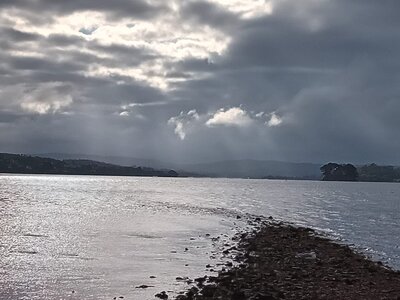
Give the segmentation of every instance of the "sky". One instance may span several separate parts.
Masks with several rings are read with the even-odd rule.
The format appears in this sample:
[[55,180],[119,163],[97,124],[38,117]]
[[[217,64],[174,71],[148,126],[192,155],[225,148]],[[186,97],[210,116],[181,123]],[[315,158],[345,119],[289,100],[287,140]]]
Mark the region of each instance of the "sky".
[[179,162],[194,162],[233,159],[258,159],[303,162],[339,162],[400,164],[400,0],[151,0],[0,0],[0,151],[18,153],[78,153],[137,157]]

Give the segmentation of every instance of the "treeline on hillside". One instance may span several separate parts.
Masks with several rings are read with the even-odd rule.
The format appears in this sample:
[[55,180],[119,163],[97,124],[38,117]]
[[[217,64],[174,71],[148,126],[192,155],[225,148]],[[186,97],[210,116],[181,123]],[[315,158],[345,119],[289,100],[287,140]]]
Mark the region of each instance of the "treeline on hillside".
[[328,163],[328,164],[323,165],[320,169],[322,173],[322,181],[353,181],[376,182],[400,182],[400,168],[392,166],[379,166],[375,164],[371,164],[357,167],[351,164]]
[[389,166],[380,166],[375,164],[371,164],[369,165],[362,166],[358,168],[359,178],[360,181],[387,182],[400,182],[400,169],[399,167]]
[[170,177],[177,177],[178,173],[172,170],[156,170],[152,168],[140,167],[128,167],[115,165],[89,160],[60,160],[24,155],[0,153],[0,173],[40,174],[90,175],[132,176],[147,176]]

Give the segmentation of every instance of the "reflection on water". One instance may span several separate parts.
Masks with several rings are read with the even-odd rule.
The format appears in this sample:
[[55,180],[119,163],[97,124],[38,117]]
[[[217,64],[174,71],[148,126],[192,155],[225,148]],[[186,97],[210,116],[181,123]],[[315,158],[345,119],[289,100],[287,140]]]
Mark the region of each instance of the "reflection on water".
[[[112,299],[121,295],[128,299],[153,299],[154,294],[163,290],[180,291],[183,285],[174,278],[199,276],[205,272],[205,265],[217,263],[210,257],[216,249],[211,238],[221,234],[232,235],[234,226],[246,226],[235,218],[238,213],[273,215],[282,219],[322,230],[360,247],[370,254],[400,269],[400,255],[399,242],[395,237],[400,236],[400,228],[398,218],[400,211],[400,185],[376,183],[351,183],[217,179],[57,176],[8,176],[2,175],[0,181],[0,299]],[[153,286],[147,289],[135,288],[143,284]]]

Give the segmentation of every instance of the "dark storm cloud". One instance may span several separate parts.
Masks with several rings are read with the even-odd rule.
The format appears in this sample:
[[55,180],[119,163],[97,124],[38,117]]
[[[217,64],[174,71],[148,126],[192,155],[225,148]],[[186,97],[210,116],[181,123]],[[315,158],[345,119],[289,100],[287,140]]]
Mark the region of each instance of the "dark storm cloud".
[[211,72],[216,70],[218,66],[214,64],[208,59],[193,58],[189,58],[178,62],[173,63],[175,64],[170,64],[170,67],[178,69],[184,71],[205,72]]
[[[105,44],[94,38],[100,29],[92,32],[96,27],[83,28],[84,35],[71,36],[62,33],[46,35],[34,31],[28,32],[16,27],[1,26],[0,45],[3,51],[0,55],[0,126],[8,128],[0,133],[0,139],[9,141],[19,151],[29,146],[37,152],[65,151],[128,155],[176,160],[211,160],[229,158],[251,158],[323,162],[329,160],[368,162],[400,163],[398,152],[400,145],[400,36],[400,1],[389,0],[384,3],[370,0],[296,1],[274,1],[273,14],[248,18],[244,18],[211,1],[179,1],[177,28],[195,32],[198,28],[214,29],[231,40],[226,49],[220,53],[172,59],[171,54],[111,41]],[[156,20],[168,8],[143,1],[63,1],[59,0],[13,1],[0,1],[0,8],[14,7],[15,13],[35,15],[41,10],[46,15],[65,15],[79,11],[99,11],[111,16]],[[232,107],[241,108],[251,120],[247,126],[207,126],[206,122],[221,109],[225,111]],[[135,79],[129,75],[114,74],[110,69],[129,70],[139,70],[149,81]],[[180,117],[186,130],[184,139],[180,140],[173,122],[167,123],[172,117]],[[158,76],[169,81],[170,90],[163,90],[149,80]],[[41,49],[43,56],[19,55],[20,51]],[[281,124],[269,125],[268,120],[273,113],[281,119]],[[202,37],[194,42],[208,46],[206,37]],[[99,66],[106,70],[101,75],[92,71]],[[52,140],[51,149],[40,148]],[[35,109],[49,111],[40,115]],[[150,37],[145,43],[153,44]],[[180,45],[177,37],[174,44]]]
[[[44,16],[52,17],[51,13],[55,14],[64,15],[82,11],[97,11],[107,13],[113,18],[119,18],[123,17],[132,18],[152,18],[163,12],[167,12],[167,7],[163,5],[154,5],[150,4],[146,1],[140,0],[115,0],[111,1],[105,0],[76,0],[72,1],[56,0],[35,0],[29,1],[17,0],[13,1],[3,0],[0,3],[0,7],[22,9],[29,15],[34,15],[38,13]],[[47,22],[51,20],[42,17],[42,21],[40,18],[36,18],[36,22]]]
[[19,0],[0,0],[0,7],[4,7],[17,5],[23,3],[23,1]]
[[89,41],[83,38],[83,37],[67,35],[59,34],[52,34],[47,37],[45,41],[49,47],[59,47],[64,48],[70,46],[76,48],[82,48],[112,55],[119,59],[123,56],[124,57],[137,57],[143,60],[148,59],[153,59],[157,57],[157,55],[151,51],[140,48],[134,46],[130,46],[112,43],[113,44],[101,44],[96,41]]
[[96,11],[111,12],[120,17],[134,17],[145,18],[152,17],[165,10],[166,6],[157,6],[149,4],[147,1],[137,0],[115,0],[111,1],[103,0],[77,0],[73,1],[55,0],[38,0],[37,7],[46,8],[61,13],[70,13],[78,11],[92,10]]
[[[389,113],[388,108],[399,111],[400,105],[393,103],[388,106],[387,101],[381,101],[365,92],[354,91],[351,83],[346,86],[342,81],[343,85],[310,89],[299,94],[287,109],[289,122],[273,132],[273,140],[278,142],[282,155],[300,160],[307,156],[318,157],[320,161],[329,160],[334,157],[343,161],[353,161],[359,163],[374,160],[389,163],[398,161],[398,155],[395,149],[399,147],[397,127],[393,122],[393,113]],[[388,118],[392,118],[392,122],[388,122]]]
[[103,84],[95,84],[95,82],[89,86],[90,97],[96,98],[96,103],[101,103],[101,102],[113,104],[114,103],[124,104],[135,103],[148,103],[157,101],[164,100],[165,96],[157,89],[135,82],[131,82],[123,84],[115,85],[115,81],[110,80],[107,82],[103,82]]
[[12,28],[4,27],[0,27],[0,35],[1,35],[7,39],[7,41],[18,42],[36,41],[40,39],[41,37],[40,35],[32,33],[20,31]]
[[[64,82],[74,84],[77,90],[93,90],[93,96],[89,93],[85,97],[97,103],[104,99],[103,95],[108,95],[108,101],[115,99],[121,100],[121,95],[124,94],[123,100],[126,102],[138,95],[142,102],[149,98],[144,95],[147,91],[154,96],[154,89],[134,81],[130,78],[117,77],[111,74],[105,78],[84,75],[92,64],[110,67],[123,68],[137,66],[146,61],[152,60],[158,57],[154,52],[137,47],[115,44],[104,45],[94,41],[87,41],[83,37],[57,34],[52,34],[47,37],[36,34],[24,34],[20,36],[19,30],[17,34],[18,40],[32,40],[31,35],[37,41],[36,46],[42,48],[47,55],[43,57],[13,54],[5,52],[0,54],[1,62],[0,67],[0,86],[7,86],[21,84],[36,84],[56,82]],[[115,84],[117,80],[121,82],[129,82],[128,86]],[[97,91],[106,89],[104,94],[97,97],[97,92]],[[13,29],[3,28],[5,32],[15,33]],[[2,35],[1,37],[9,41],[9,36]],[[15,43],[9,50],[16,49]],[[110,96],[116,90],[115,97]],[[24,44],[21,49],[27,49]],[[91,52],[82,52],[86,50]]]
[[137,66],[146,61],[153,60],[161,56],[151,51],[136,47],[132,46],[128,46],[115,44],[107,45],[100,45],[98,44],[88,48],[100,52],[110,55],[110,59],[105,59],[101,60],[102,64],[109,67],[116,67],[120,66],[127,67]]
[[1,111],[0,109],[0,124],[3,123],[11,123],[11,124],[22,118],[23,118],[27,117],[23,114],[18,114],[13,112],[7,111]]
[[[51,49],[47,50],[52,53],[52,57],[56,56],[61,56],[73,62],[79,62],[83,64],[97,63],[109,67],[116,67],[120,66],[127,67],[136,66],[146,61],[155,59],[159,57],[159,55],[150,50],[133,46],[122,45],[118,44],[101,44],[95,41],[88,41],[83,38],[78,36],[74,36],[58,34],[52,34],[44,40],[44,44]],[[58,48],[67,48],[69,47],[75,48],[72,50],[61,50]],[[105,54],[109,57],[99,57],[99,54]],[[84,52],[81,49],[92,51],[92,53]],[[51,47],[56,48],[52,50]]]
[[350,28],[326,28],[313,32],[306,28],[297,27],[296,24],[288,24],[283,20],[268,20],[260,24],[256,24],[242,32],[234,42],[226,58],[227,64],[238,67],[259,66],[271,67],[312,68],[336,69],[345,67],[358,57],[377,58],[383,58],[392,56],[397,54],[399,50],[399,43],[390,44],[378,42],[369,36],[364,36],[348,30]]
[[[242,26],[236,31],[228,50],[211,64],[204,60],[188,60],[180,62],[175,68],[188,72],[208,72],[208,78],[188,81],[180,85],[176,94],[177,98],[187,99],[193,108],[203,111],[242,104],[248,110],[272,112],[276,111],[284,116],[282,125],[268,130],[263,140],[254,139],[261,151],[253,155],[303,161],[312,160],[322,161],[334,159],[362,162],[376,160],[382,162],[400,162],[400,158],[396,150],[398,146],[400,121],[396,116],[400,109],[399,69],[400,37],[397,29],[400,21],[395,15],[400,6],[398,1],[389,1],[387,7],[372,1],[331,1],[316,8],[317,13],[310,8],[310,15],[302,15],[293,2],[286,1],[283,6],[277,5],[275,14],[267,17],[243,21]],[[236,144],[232,139],[226,137],[228,143]],[[299,0],[298,9],[303,4]],[[238,156],[248,157],[247,153]]]
[[[131,117],[128,121],[118,116],[121,106],[133,103],[144,103],[163,100],[165,97],[161,91],[129,77],[116,76],[111,73],[103,75],[88,75],[88,69],[94,65],[118,68],[136,67],[142,63],[159,57],[156,53],[141,48],[113,43],[102,44],[96,40],[89,41],[81,37],[62,34],[51,34],[47,36],[30,27],[31,33],[16,29],[9,22],[1,28],[0,45],[3,51],[0,55],[0,118],[2,150],[25,152],[29,149],[33,151],[44,145],[50,149],[68,150],[73,151],[79,149],[81,143],[84,151],[92,151],[101,146],[113,152],[125,139],[123,148],[127,150],[130,139],[122,134],[132,132],[131,127],[143,119]],[[30,20],[40,12],[39,24],[50,21],[46,16],[51,12],[52,17],[85,10],[101,11],[112,17],[124,17],[145,19],[154,18],[166,8],[139,1],[76,1],[72,2],[60,1],[16,1],[10,2],[0,1],[0,9],[13,8],[12,13]],[[100,140],[106,136],[110,144],[109,148]],[[84,140],[90,141],[94,148],[86,148]],[[30,55],[38,51],[41,55]]]
[[206,1],[194,1],[190,0],[184,2],[181,8],[181,12],[180,12],[184,19],[193,21],[199,24],[219,28],[224,28],[226,29],[231,28],[239,21],[238,16],[228,11],[222,7],[216,4]]
[[81,64],[77,63],[69,62],[55,62],[49,59],[45,59],[41,58],[20,56],[21,57],[11,57],[9,60],[9,64],[11,68],[18,70],[39,70],[56,71],[60,70],[67,71],[77,71],[82,70]]
[[47,44],[48,42],[48,46],[61,47],[73,46],[76,47],[83,47],[87,44],[86,40],[81,37],[62,34],[50,34],[46,39]]
[[187,79],[191,78],[191,75],[190,74],[178,71],[170,71],[172,72],[167,72],[165,75],[166,78],[180,78]]

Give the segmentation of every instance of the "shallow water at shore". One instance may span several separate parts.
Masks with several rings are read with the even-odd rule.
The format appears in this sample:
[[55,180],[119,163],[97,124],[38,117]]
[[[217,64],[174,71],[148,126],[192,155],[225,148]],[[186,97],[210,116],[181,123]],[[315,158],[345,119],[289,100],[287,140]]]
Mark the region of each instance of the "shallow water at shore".
[[[215,265],[220,257],[210,258],[219,245],[235,233],[235,227],[245,227],[246,223],[235,218],[239,214],[248,213],[277,217],[281,219],[321,230],[361,248],[366,252],[400,270],[400,251],[399,246],[400,226],[398,218],[400,214],[400,185],[379,183],[338,183],[332,182],[170,178],[108,177],[70,176],[28,176],[0,175],[0,299],[110,299],[121,296],[127,299],[153,299],[154,294],[163,290],[180,290],[185,286],[175,280],[176,277],[196,277],[205,273],[207,264]],[[143,284],[153,286],[146,289],[134,288]],[[216,236],[220,236],[220,241],[212,241]]]

